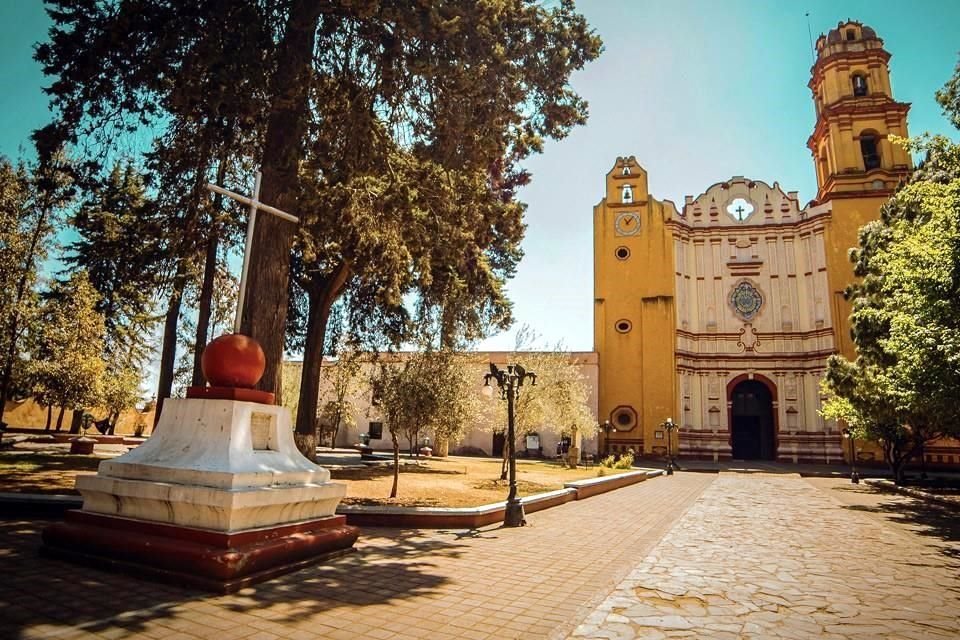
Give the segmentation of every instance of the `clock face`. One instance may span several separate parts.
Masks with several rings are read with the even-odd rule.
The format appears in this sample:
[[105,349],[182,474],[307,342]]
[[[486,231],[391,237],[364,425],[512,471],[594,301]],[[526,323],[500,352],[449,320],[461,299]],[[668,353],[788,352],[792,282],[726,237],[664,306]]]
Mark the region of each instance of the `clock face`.
[[618,235],[623,235],[627,236],[637,234],[640,229],[640,218],[637,213],[629,212],[624,212],[617,215],[615,221],[615,229]]

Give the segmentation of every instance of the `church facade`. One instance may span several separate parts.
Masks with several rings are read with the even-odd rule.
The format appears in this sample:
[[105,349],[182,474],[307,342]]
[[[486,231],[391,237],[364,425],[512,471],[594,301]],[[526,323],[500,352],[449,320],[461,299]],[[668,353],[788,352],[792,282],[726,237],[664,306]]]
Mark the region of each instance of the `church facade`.
[[[856,245],[859,227],[880,215],[878,210],[912,169],[908,152],[890,142],[889,136],[906,136],[908,104],[896,102],[891,90],[887,53],[873,29],[851,20],[818,39],[810,84],[817,117],[808,143],[817,176],[817,199],[801,206],[796,192],[739,176],[712,185],[679,205],[651,196],[647,172],[634,156],[618,158],[606,177],[604,197],[594,209],[594,346],[599,362],[598,419],[610,423],[600,447],[613,453],[630,449],[654,456],[670,449],[681,456],[708,460],[753,459],[792,462],[840,462],[844,454],[839,427],[820,416],[820,381],[831,353],[855,357],[843,291],[854,278],[847,251]],[[668,417],[679,427],[675,432],[665,427]]]

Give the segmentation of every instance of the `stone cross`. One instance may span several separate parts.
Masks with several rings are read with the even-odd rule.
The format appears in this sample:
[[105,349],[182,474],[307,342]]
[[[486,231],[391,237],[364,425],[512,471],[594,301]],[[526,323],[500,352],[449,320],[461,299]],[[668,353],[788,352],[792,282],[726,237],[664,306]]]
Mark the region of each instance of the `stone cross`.
[[258,170],[255,175],[255,185],[252,199],[210,183],[205,186],[208,190],[221,194],[250,207],[245,241],[244,245],[242,269],[239,287],[237,305],[234,326],[234,333],[240,333],[241,319],[245,295],[245,290],[249,264],[249,252],[247,248],[251,245],[257,212],[261,210],[294,223],[299,223],[298,218],[281,210],[262,203],[258,200],[260,191],[262,175]]

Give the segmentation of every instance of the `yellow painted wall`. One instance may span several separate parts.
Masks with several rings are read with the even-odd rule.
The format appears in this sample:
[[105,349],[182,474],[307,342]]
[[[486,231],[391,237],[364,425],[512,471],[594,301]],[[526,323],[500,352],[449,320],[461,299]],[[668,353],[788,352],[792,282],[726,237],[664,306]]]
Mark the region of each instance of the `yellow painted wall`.
[[850,304],[844,299],[843,292],[855,279],[853,272],[853,265],[849,258],[850,249],[858,247],[858,230],[868,222],[878,219],[880,208],[887,199],[885,196],[873,198],[845,198],[833,200],[831,218],[824,234],[828,283],[831,294],[831,311],[835,320],[837,349],[845,357],[852,360],[856,357],[854,345],[851,338],[849,317],[851,309]]
[[[649,197],[646,171],[631,158],[620,158],[605,179],[605,197],[594,209],[595,346],[600,364],[598,410],[600,420],[610,420],[616,425],[614,413],[618,407],[631,407],[636,413],[638,422],[631,428],[620,428],[610,436],[610,443],[628,445],[638,450],[642,439],[644,451],[650,452],[655,426],[674,414],[676,401],[674,282],[674,242],[663,204]],[[632,186],[633,202],[623,202],[623,185]],[[639,220],[639,230],[624,216],[635,213]],[[628,331],[618,331],[615,326],[624,321],[632,325]],[[629,251],[629,256],[624,259],[617,258],[617,249]],[[629,168],[630,173],[624,176],[623,167]],[[616,230],[619,217],[622,231]]]
[[[39,404],[31,398],[20,401],[7,401],[3,420],[11,427],[37,429],[42,430],[46,423],[47,407]],[[148,435],[152,429],[153,421],[153,410],[143,413],[132,409],[121,413],[115,431],[116,435],[133,435],[137,422],[142,421],[146,426],[144,435]],[[69,431],[73,414],[72,410],[67,409],[64,414],[62,425],[62,431]],[[97,420],[107,417],[107,410],[94,408],[86,410]],[[51,431],[56,428],[56,423],[60,408],[55,405],[52,409]]]

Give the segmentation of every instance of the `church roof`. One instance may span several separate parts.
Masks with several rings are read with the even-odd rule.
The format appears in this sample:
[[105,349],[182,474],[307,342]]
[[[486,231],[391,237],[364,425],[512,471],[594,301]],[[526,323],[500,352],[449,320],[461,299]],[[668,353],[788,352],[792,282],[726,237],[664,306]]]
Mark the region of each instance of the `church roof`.
[[735,176],[726,181],[715,183],[697,197],[686,196],[682,212],[682,216],[688,224],[771,224],[795,222],[802,218],[797,191],[784,192],[776,181],[772,186],[762,181],[749,179],[742,176]]

